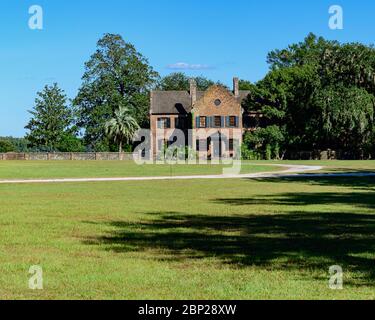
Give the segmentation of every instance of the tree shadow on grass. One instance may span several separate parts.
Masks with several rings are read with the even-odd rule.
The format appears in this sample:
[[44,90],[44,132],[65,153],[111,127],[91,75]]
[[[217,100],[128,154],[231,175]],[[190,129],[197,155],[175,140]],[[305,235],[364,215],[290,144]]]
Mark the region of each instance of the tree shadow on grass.
[[333,205],[337,204],[339,205],[344,204],[353,206],[359,208],[363,208],[370,209],[375,208],[375,193],[371,192],[353,192],[347,193],[317,192],[313,193],[309,192],[304,192],[300,193],[288,193],[266,196],[259,196],[252,198],[236,198],[216,199],[215,202],[220,203],[224,203],[230,205],[239,205],[243,206],[260,205],[286,205],[292,208],[295,206],[324,205]]
[[[113,231],[106,236],[92,239],[86,243],[97,245],[104,245],[107,250],[121,253],[128,252],[147,252],[147,258],[178,261],[185,261],[191,259],[213,258],[235,267],[260,266],[266,269],[279,270],[289,270],[296,269],[301,271],[320,270],[325,274],[331,265],[340,265],[347,271],[356,272],[357,276],[354,285],[372,284],[375,277],[375,216],[370,214],[334,213],[330,212],[310,213],[295,212],[287,214],[263,215],[256,214],[221,216],[198,215],[175,212],[150,212],[150,219],[136,224],[119,221],[110,222]],[[240,205],[249,205],[249,201],[221,199],[217,201]],[[295,195],[292,201],[296,201]]]
[[[260,182],[287,183],[297,183],[313,185],[327,186],[331,186],[346,187],[356,190],[362,190],[375,191],[375,176],[351,177],[329,176],[329,172],[326,176],[321,176],[317,177],[313,172],[309,175],[304,174],[300,176],[296,175],[292,177],[259,178],[253,179],[251,180]],[[353,169],[346,172],[339,172],[343,174],[360,173],[364,173],[364,170],[357,170]]]
[[[145,252],[145,259],[168,259],[174,261],[185,261],[191,259],[213,258],[224,264],[236,267],[259,266],[265,269],[280,270],[297,270],[302,271],[319,270],[324,276],[331,265],[340,265],[347,271],[355,272],[356,277],[351,280],[352,285],[372,285],[375,278],[375,215],[368,211],[375,208],[375,178],[313,178],[305,179],[295,177],[287,178],[258,179],[258,181],[283,183],[288,182],[327,186],[348,187],[349,192],[319,192],[283,193],[242,198],[219,198],[212,201],[213,205],[225,206],[227,215],[198,214],[179,212],[149,212],[144,219],[136,223],[113,221],[109,223],[111,231],[105,236],[94,238],[85,243],[92,245],[101,245],[108,250],[121,253],[132,252]],[[275,207],[276,214],[264,213],[260,211],[262,206],[270,208]],[[335,208],[346,204],[349,208],[345,207]]]

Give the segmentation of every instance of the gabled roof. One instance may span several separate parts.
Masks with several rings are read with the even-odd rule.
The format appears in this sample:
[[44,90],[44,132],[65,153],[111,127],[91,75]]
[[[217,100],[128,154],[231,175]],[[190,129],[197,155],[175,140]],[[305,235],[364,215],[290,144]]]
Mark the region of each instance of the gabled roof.
[[[152,91],[151,96],[151,114],[187,114],[191,112],[192,108],[191,103],[191,99],[189,91]],[[247,97],[250,91],[240,91],[238,99],[239,103],[242,104],[243,100]],[[197,101],[204,95],[204,91],[197,91]]]
[[[192,108],[191,105],[191,99],[189,91],[152,91],[151,96],[151,114],[185,114],[190,113]],[[197,100],[203,95],[203,91],[197,91]]]

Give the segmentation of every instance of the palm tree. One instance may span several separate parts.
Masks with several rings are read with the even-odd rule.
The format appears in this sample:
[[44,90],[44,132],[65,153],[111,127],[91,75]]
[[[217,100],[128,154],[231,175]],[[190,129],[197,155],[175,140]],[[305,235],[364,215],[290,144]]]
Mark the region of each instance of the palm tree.
[[140,128],[137,122],[130,114],[129,108],[125,107],[119,107],[114,113],[114,117],[108,121],[105,125],[105,131],[109,138],[111,138],[119,144],[119,153],[122,153],[123,142],[130,142],[134,135],[136,131]]

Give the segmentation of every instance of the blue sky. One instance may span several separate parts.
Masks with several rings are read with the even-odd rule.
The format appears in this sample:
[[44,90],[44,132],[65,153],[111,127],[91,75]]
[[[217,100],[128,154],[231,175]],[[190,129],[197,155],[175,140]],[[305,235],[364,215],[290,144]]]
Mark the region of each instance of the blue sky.
[[[80,85],[84,63],[94,51],[98,39],[105,33],[119,33],[149,59],[150,64],[163,76],[173,71],[170,67],[178,63],[187,68],[186,73],[190,75],[201,75],[230,84],[234,75],[254,82],[260,79],[267,73],[266,55],[272,49],[285,47],[291,43],[300,41],[310,32],[344,42],[358,41],[368,44],[374,43],[375,25],[373,15],[375,11],[375,0],[356,1],[352,0],[303,0],[266,0],[262,1],[250,0],[110,0],[2,0],[0,12],[1,45],[0,54],[0,135],[24,136],[24,127],[30,117],[26,110],[32,109],[36,93],[46,85],[56,82],[64,89],[70,98],[74,97]],[[337,4],[344,8],[344,30],[330,30],[328,26],[328,7]],[[28,28],[29,7],[35,4],[42,6],[44,13],[44,30],[32,30]]]

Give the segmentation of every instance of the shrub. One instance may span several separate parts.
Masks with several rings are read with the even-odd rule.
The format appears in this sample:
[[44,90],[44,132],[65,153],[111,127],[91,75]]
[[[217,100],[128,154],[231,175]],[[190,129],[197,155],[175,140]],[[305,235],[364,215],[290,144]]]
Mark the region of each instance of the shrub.
[[10,142],[5,140],[0,140],[0,153],[15,152],[16,150],[15,146]]
[[257,151],[250,150],[248,146],[246,144],[242,144],[241,149],[241,156],[242,160],[261,160],[262,157],[261,156]]
[[59,152],[84,152],[85,148],[81,140],[75,136],[71,134],[65,134],[62,138],[57,147]]
[[272,146],[268,144],[266,146],[265,155],[265,159],[268,160],[272,160]]

